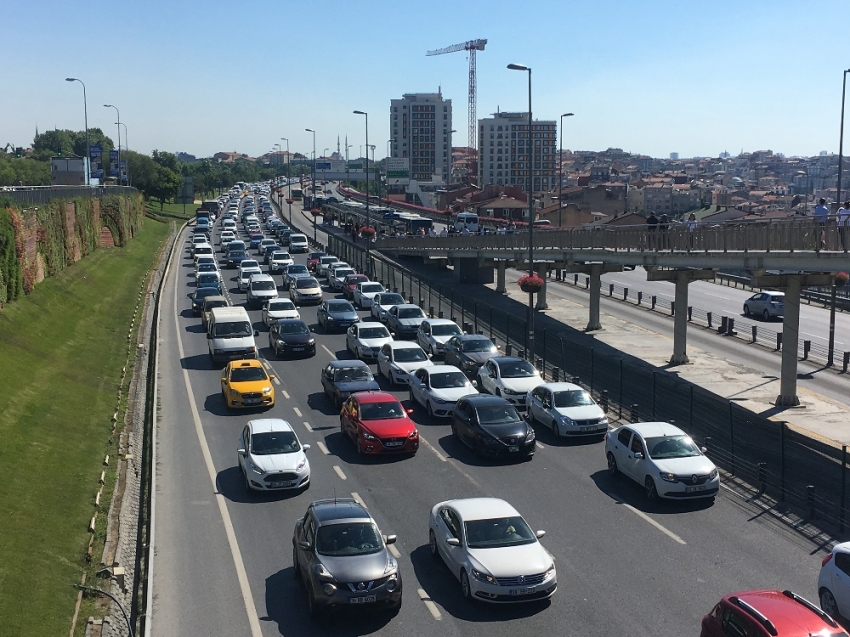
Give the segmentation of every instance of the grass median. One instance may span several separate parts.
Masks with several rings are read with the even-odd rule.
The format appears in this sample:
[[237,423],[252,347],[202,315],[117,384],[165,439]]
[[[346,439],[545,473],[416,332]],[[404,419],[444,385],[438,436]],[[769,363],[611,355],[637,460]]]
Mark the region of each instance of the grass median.
[[[88,523],[95,511],[94,501],[105,454],[114,454],[117,446],[109,444],[111,421],[127,355],[128,336],[137,300],[148,270],[152,268],[172,225],[147,219],[140,233],[123,248],[102,249],[36,286],[32,294],[0,310],[0,490],[0,635],[38,636],[68,634],[77,592],[71,585],[79,582],[82,573],[92,571],[84,559],[89,540]],[[95,538],[95,557],[99,557],[103,540]],[[99,514],[101,530],[105,525],[105,507]],[[102,496],[108,501],[111,491],[108,483]]]

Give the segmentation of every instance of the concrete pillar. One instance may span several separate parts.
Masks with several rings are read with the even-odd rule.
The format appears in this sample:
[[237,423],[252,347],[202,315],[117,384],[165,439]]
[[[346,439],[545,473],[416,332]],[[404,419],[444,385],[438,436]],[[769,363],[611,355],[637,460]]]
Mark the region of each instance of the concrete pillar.
[[546,298],[546,294],[548,285],[547,276],[547,271],[548,267],[547,264],[538,264],[537,269],[537,275],[543,280],[544,284],[537,295],[535,309],[540,310],[544,310],[548,309],[548,306]]
[[590,288],[589,321],[585,331],[601,330],[600,311],[601,281],[601,276],[603,268],[603,264],[591,264],[589,276],[590,278]]
[[502,261],[498,261],[496,264],[496,272],[497,276],[496,283],[495,292],[500,293],[506,293],[506,262]]
[[675,286],[675,296],[674,335],[674,351],[670,363],[676,365],[688,363],[689,361],[687,354],[687,328],[688,286],[691,280],[688,272],[684,270],[678,270]]
[[797,375],[799,324],[800,296],[802,284],[799,276],[788,276],[785,289],[782,343],[781,384],[780,393],[776,400],[776,406],[795,406],[801,404],[797,395]]

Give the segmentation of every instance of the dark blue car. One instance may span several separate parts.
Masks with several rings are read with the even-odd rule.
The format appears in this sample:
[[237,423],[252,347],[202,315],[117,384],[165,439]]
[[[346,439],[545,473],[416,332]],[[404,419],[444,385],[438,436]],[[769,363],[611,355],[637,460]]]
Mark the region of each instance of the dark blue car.
[[321,380],[324,392],[337,408],[341,408],[343,402],[353,393],[364,391],[377,391],[381,388],[376,381],[367,363],[360,360],[333,360],[321,371]]
[[227,262],[227,267],[233,269],[238,268],[242,261],[248,258],[245,251],[239,250],[233,250],[228,253]]

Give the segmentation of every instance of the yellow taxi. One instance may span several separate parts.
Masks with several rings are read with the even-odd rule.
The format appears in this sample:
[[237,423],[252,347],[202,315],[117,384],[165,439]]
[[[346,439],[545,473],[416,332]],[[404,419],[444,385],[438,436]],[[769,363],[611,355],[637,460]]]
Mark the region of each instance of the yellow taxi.
[[272,382],[276,376],[268,375],[260,360],[235,360],[229,362],[223,370],[221,378],[221,392],[228,408],[250,408],[263,407],[270,408],[274,406],[275,393]]

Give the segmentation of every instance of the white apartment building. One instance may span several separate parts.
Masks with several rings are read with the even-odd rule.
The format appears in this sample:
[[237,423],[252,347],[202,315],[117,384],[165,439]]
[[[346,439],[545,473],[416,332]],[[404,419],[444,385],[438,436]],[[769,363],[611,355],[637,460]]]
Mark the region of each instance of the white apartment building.
[[546,192],[557,185],[556,151],[557,137],[557,124],[555,120],[536,120],[532,121],[531,140],[529,134],[528,113],[516,112],[497,112],[492,117],[479,120],[479,160],[478,173],[479,185],[497,184],[526,186],[529,174],[532,170],[533,192]]
[[449,182],[451,168],[452,128],[452,105],[450,99],[444,99],[441,93],[417,93],[403,95],[402,99],[391,100],[390,114],[391,154],[392,158],[410,158],[410,178],[419,182],[435,182],[445,184]]

